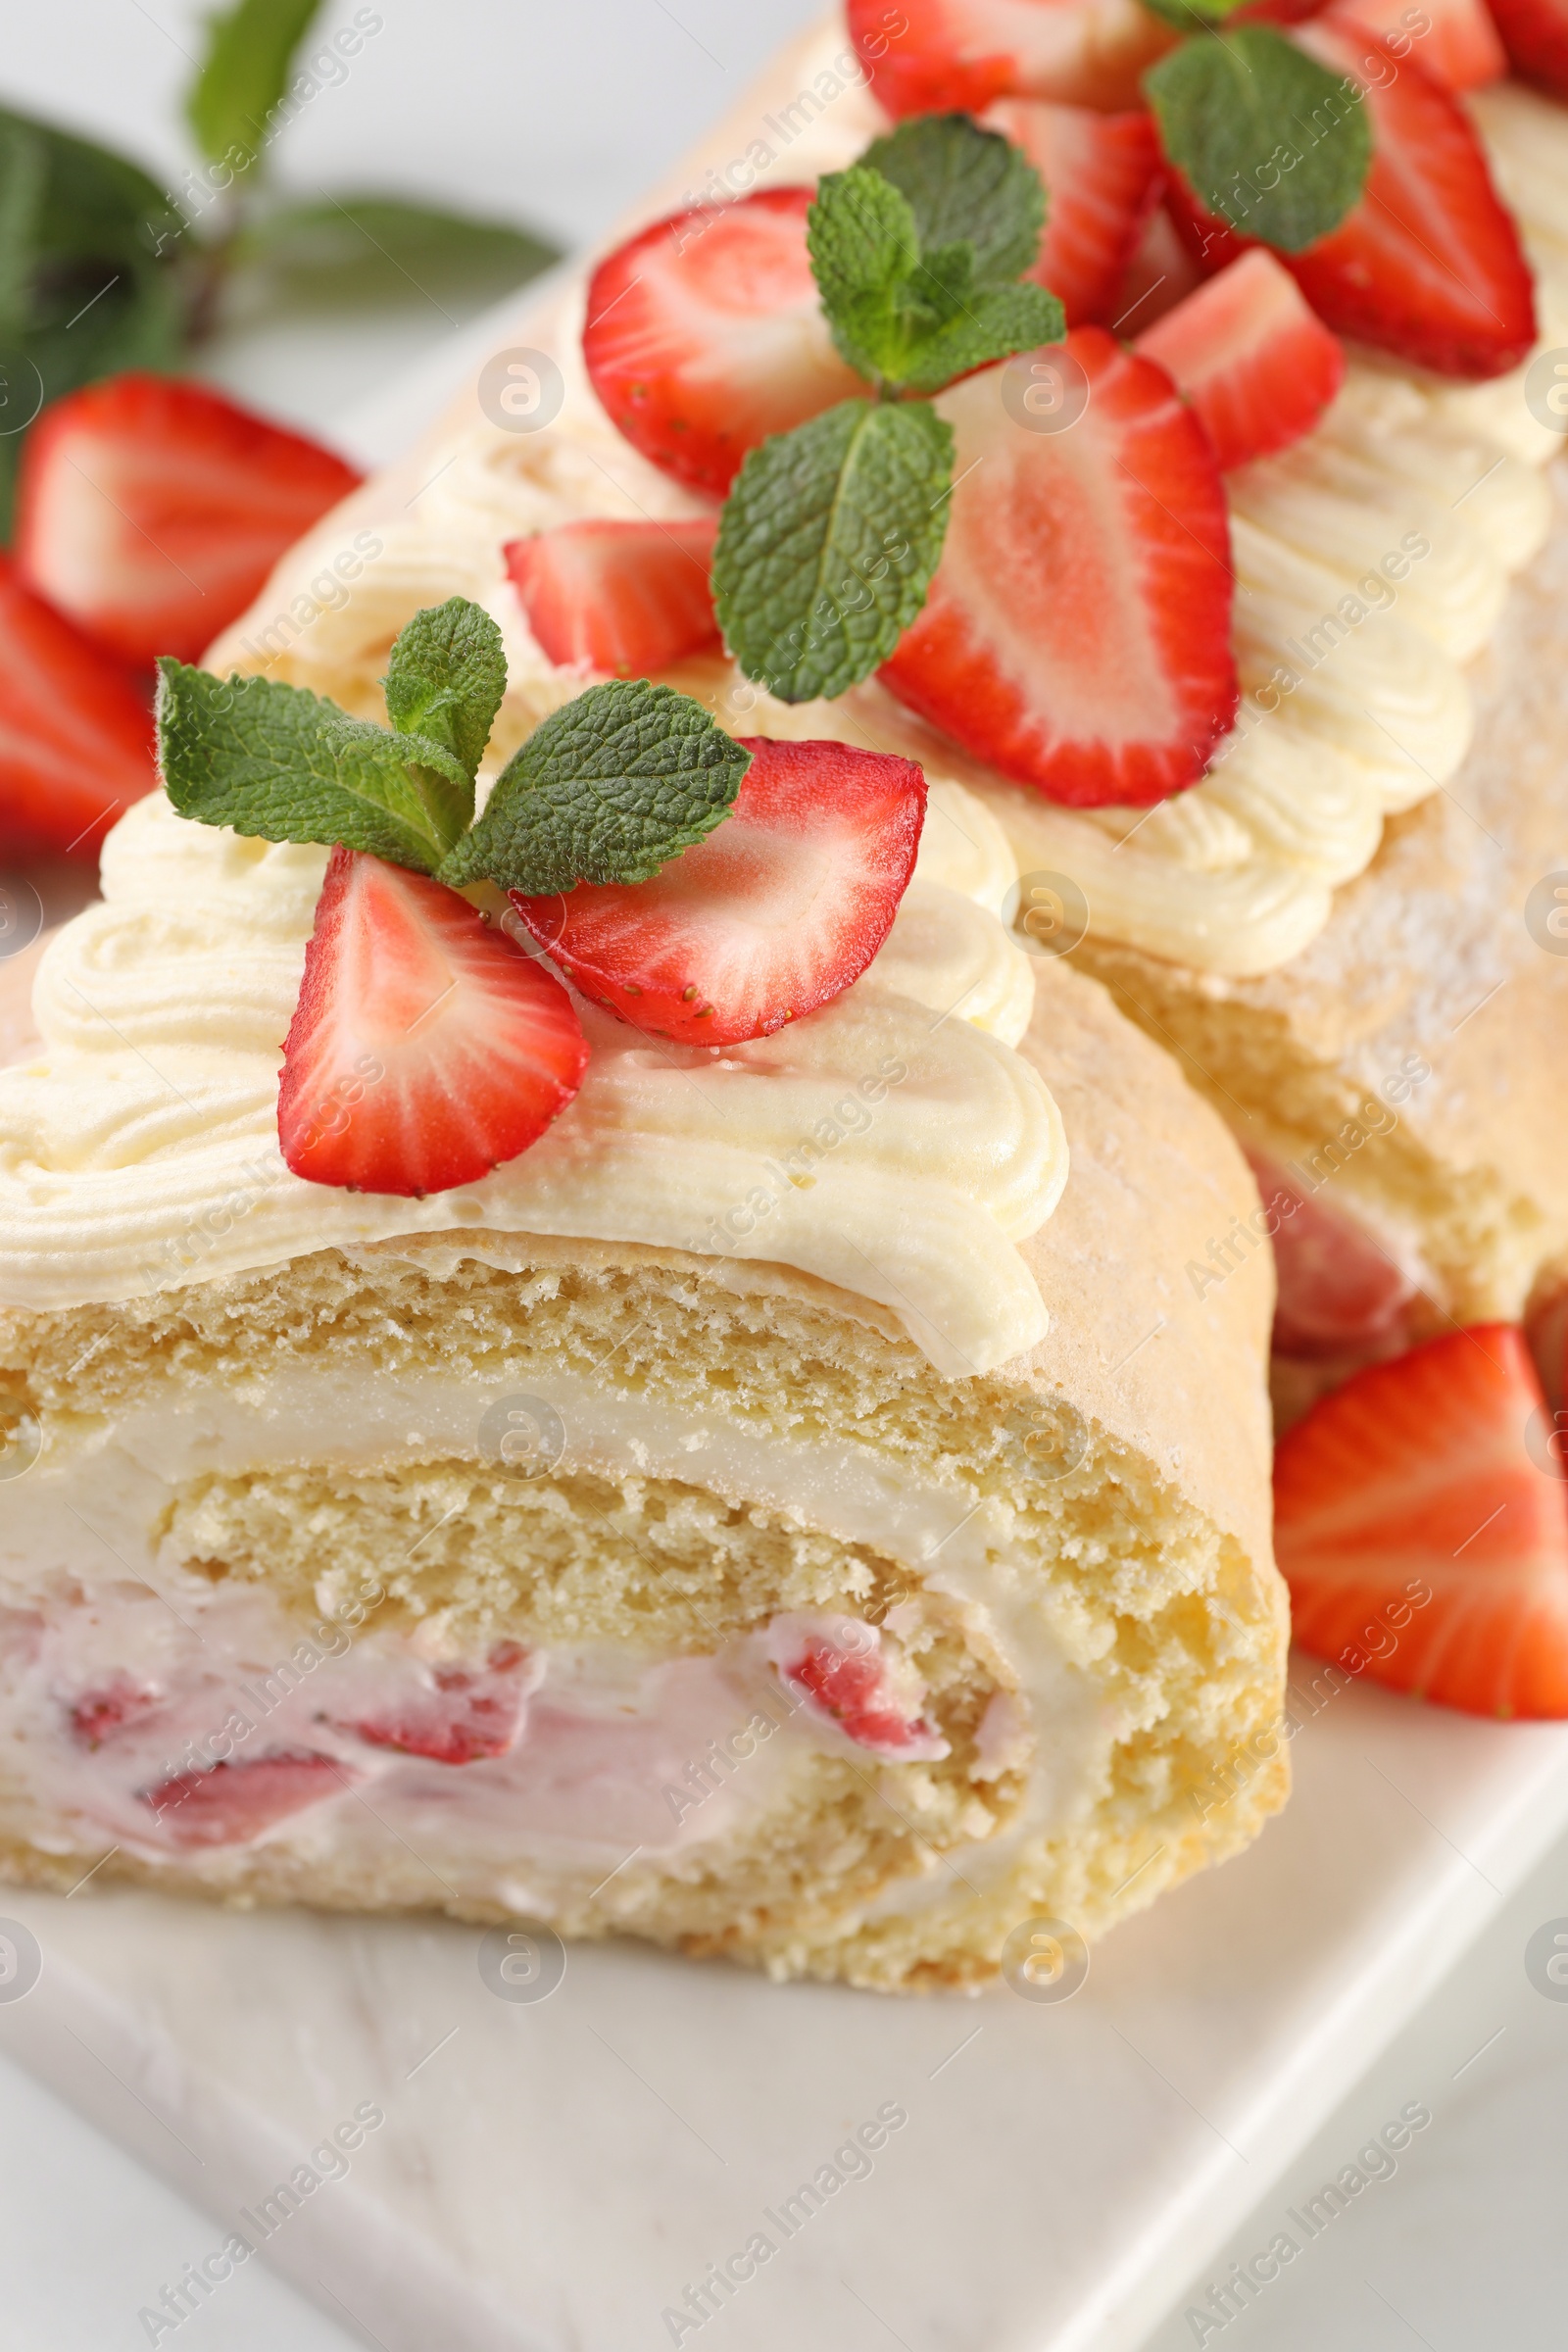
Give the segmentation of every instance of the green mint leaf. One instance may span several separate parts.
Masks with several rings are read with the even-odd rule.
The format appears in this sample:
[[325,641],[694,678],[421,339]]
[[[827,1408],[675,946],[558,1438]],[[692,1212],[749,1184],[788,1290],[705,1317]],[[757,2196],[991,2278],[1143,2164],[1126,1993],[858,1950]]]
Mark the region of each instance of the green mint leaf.
[[257,281],[272,304],[312,309],[370,308],[408,301],[414,289],[433,287],[484,297],[518,287],[560,258],[557,247],[525,229],[378,195],[347,192],[332,198],[275,206],[247,225],[236,242],[233,257],[257,271]]
[[971,288],[966,300],[956,301],[947,321],[910,337],[899,382],[902,389],[916,393],[936,392],[959,375],[1010,354],[1060,341],[1066,331],[1063,308],[1055,296],[1040,286],[1028,283]]
[[691,698],[642,680],[598,684],[544,720],[507,763],[478,821],[439,868],[439,878],[457,888],[483,878],[529,896],[569,891],[578,883],[644,882],[724,819],[752,758]]
[[1166,157],[1183,172],[1201,206],[1234,227],[1287,252],[1299,252],[1336,228],[1360,197],[1372,153],[1371,124],[1360,88],[1350,77],[1333,74],[1266,24],[1245,24],[1223,35],[1205,34],[1184,42],[1151,69],[1143,84],[1155,113]]
[[723,510],[711,573],[720,628],[742,670],[787,703],[840,695],[882,662],[922,607],[943,545],[954,450],[951,428],[925,404],[848,401],[750,452]]
[[439,818],[444,840],[454,843],[473,820],[473,780],[507,686],[506,662],[500,628],[481,607],[456,596],[438,608],[420,610],[405,627],[393,646],[383,686],[388,714],[399,736],[432,742],[445,757],[424,762],[420,782]]
[[208,161],[241,172],[251,167],[267,140],[269,120],[286,93],[293,55],[319,11],[320,0],[234,0],[234,4],[208,19],[205,54],[186,102],[186,118]]
[[1016,278],[1035,262],[1047,211],[1046,192],[1039,175],[1022,151],[999,133],[983,130],[966,115],[915,116],[873,143],[859,160],[860,166],[880,174],[905,196],[912,211],[918,242],[928,261],[939,249],[965,242],[973,251],[975,283],[1004,283]]
[[1143,0],[1143,4],[1154,14],[1184,32],[1191,33],[1208,29],[1231,15],[1244,0]]
[[412,760],[459,768],[443,746],[420,737],[391,735],[306,690],[258,677],[222,679],[165,656],[158,662],[157,721],[162,773],[172,806],[183,815],[264,840],[345,845],[420,872],[433,872],[450,842],[420,788]]
[[808,215],[808,247],[816,283],[835,345],[848,364],[870,381],[900,381],[909,340],[911,282],[921,264],[913,213],[906,198],[877,172],[858,167],[822,176]]
[[188,249],[183,218],[157,184],[128,160],[25,116],[0,109],[0,542],[8,536],[16,466],[29,422],[42,404],[104,374],[131,367],[166,368],[178,363],[183,312],[176,262]]

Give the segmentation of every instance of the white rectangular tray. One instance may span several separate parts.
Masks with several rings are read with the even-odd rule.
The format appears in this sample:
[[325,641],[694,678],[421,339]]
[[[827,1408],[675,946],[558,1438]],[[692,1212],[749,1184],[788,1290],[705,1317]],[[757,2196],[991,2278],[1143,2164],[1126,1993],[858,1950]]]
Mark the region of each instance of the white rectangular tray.
[[[25,1999],[0,2002],[0,2046],[213,2214],[212,2250],[237,2229],[302,2289],[390,2352],[634,2352],[697,2338],[740,2352],[1131,2352],[1568,1820],[1568,1726],[1492,1727],[1351,1686],[1324,1701],[1322,1668],[1297,1661],[1296,1796],[1242,1860],[1181,1888],[1101,1947],[1085,1987],[1062,2005],[994,1994],[901,2001],[812,1986],[777,1988],[722,1965],[691,1965],[631,1947],[574,1947],[561,1987],[538,2005],[501,2002],[479,1979],[476,1933],[446,1925],[224,1913],[89,1884],[69,1900],[0,1887],[0,1910],[37,1936],[44,1970]],[[539,286],[455,336],[334,437],[374,464],[404,447],[540,295]],[[250,2217],[364,2103],[386,2119],[266,2237]],[[774,2249],[747,2279],[710,2290],[702,2327],[663,2317],[760,2231]],[[889,2105],[906,2112],[862,2176],[849,2136]],[[780,2209],[828,2166],[844,2180],[819,2196]]]
[[[1107,1939],[1070,2001],[1038,2004],[1010,1992],[897,2000],[816,1986],[777,1987],[719,1963],[695,1965],[627,1946],[573,1947],[560,1987],[533,2004],[500,2000],[479,1977],[479,1932],[447,1925],[224,1912],[89,1885],[70,1899],[0,1888],[0,1909],[37,1936],[44,1968],[29,1994],[0,2005],[0,2044],[214,2215],[213,2249],[236,2229],[304,2289],[391,2352],[630,2352],[703,2337],[747,2352],[862,2352],[881,2340],[927,2352],[1130,2352],[1568,1819],[1568,1726],[1489,1726],[1350,1686],[1301,1717],[1293,1803],[1242,1860],[1191,1883]],[[365,2105],[386,2119],[262,2238],[263,2202]],[[773,2248],[696,2328],[663,2317],[760,2232]],[[905,2114],[863,2170],[850,2134],[888,2111]]]

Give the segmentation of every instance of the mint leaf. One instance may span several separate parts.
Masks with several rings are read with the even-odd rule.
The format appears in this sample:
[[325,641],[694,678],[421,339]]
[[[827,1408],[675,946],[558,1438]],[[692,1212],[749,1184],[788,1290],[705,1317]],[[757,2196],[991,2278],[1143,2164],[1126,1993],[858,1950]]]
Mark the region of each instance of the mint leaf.
[[125,158],[22,115],[0,109],[0,541],[8,535],[15,469],[28,422],[42,404],[111,371],[133,367],[164,368],[176,364],[182,337],[182,303],[177,260],[185,251],[183,218],[157,184]]
[[409,300],[412,285],[495,295],[525,283],[560,257],[558,248],[526,229],[381,195],[346,192],[339,196],[273,207],[246,226],[234,244],[234,260],[253,267],[271,301],[318,309],[365,308]]
[[[1027,282],[1004,286],[967,286],[956,270],[949,285],[942,288],[945,317],[938,318],[936,301],[921,306],[921,330],[911,335],[899,379],[901,389],[916,393],[933,393],[972,369],[1018,352],[1060,341],[1066,331],[1063,308],[1055,296],[1041,286]],[[969,248],[960,245],[936,259],[960,256],[967,262]],[[928,270],[917,283],[936,285],[936,273]]]
[[321,0],[235,0],[233,5],[208,19],[206,51],[186,103],[186,117],[207,159],[241,171],[249,168],[266,142],[269,119],[285,95],[293,54],[318,13]]
[[906,197],[878,172],[858,167],[822,177],[808,218],[808,251],[835,344],[847,362],[873,382],[915,392],[935,392],[958,374],[1016,351],[1059,339],[1066,323],[1059,303],[1040,286],[989,284],[978,277],[974,247],[964,240],[920,254],[913,210]]
[[388,714],[399,735],[436,745],[444,758],[423,762],[419,784],[448,843],[455,842],[472,821],[474,802],[473,780],[507,686],[506,662],[500,628],[482,607],[455,596],[440,607],[421,610],[408,622],[393,646],[383,686]]
[[1265,24],[1245,24],[1225,34],[1197,36],[1172,51],[1149,72],[1143,83],[1156,117],[1166,156],[1185,175],[1200,204],[1232,226],[1287,252],[1299,252],[1339,226],[1361,194],[1371,157],[1373,135],[1362,92],[1352,77],[1331,73]]
[[1143,0],[1143,4],[1154,14],[1184,32],[1194,32],[1212,28],[1215,24],[1224,20],[1243,4],[1243,0]]
[[983,130],[965,114],[916,116],[871,144],[858,165],[879,174],[903,194],[911,208],[917,240],[928,261],[940,249],[964,242],[973,250],[975,284],[1010,282],[1036,261],[1047,211],[1047,195],[1039,174],[1021,150],[999,133]]
[[483,878],[529,896],[568,891],[577,884],[648,881],[671,858],[706,836],[726,814],[752,758],[696,702],[671,690],[640,680],[598,684],[544,720],[508,762],[477,823],[441,865],[438,878],[457,888]]
[[924,403],[889,404],[848,401],[750,452],[723,510],[711,572],[715,603],[724,636],[743,672],[790,703],[842,694],[885,660],[923,605],[945,533],[954,446],[951,428]]
[[220,679],[166,656],[158,662],[157,720],[161,769],[172,804],[181,814],[264,840],[345,845],[420,872],[433,872],[452,837],[420,789],[411,759],[440,766],[452,758],[441,745],[418,736],[397,736],[352,716],[309,691],[258,677]]
[[808,216],[808,251],[834,343],[847,363],[869,380],[898,380],[907,349],[909,289],[921,259],[913,213],[906,198],[877,172],[856,167],[821,178]]

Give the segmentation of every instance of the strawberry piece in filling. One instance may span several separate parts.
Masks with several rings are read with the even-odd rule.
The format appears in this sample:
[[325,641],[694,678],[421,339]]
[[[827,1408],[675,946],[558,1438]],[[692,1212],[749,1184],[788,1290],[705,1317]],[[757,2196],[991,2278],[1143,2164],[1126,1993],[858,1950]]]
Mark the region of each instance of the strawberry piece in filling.
[[137,1792],[167,1838],[180,1848],[212,1847],[254,1840],[281,1822],[352,1787],[355,1775],[329,1756],[309,1750],[288,1749],[237,1762],[221,1761],[207,1770],[176,1773],[156,1787]]
[[787,1614],[774,1620],[764,1636],[764,1646],[786,1688],[795,1692],[814,1714],[869,1752],[898,1761],[933,1761],[948,1755],[950,1746],[941,1734],[902,1697],[882,1648],[880,1630],[852,1618],[811,1619]]
[[510,1753],[522,1730],[529,1681],[525,1673],[529,1653],[514,1642],[497,1644],[483,1668],[439,1666],[423,1671],[416,1685],[380,1707],[353,1719],[335,1715],[326,1718],[332,1729],[374,1746],[450,1765],[462,1765]]
[[164,1704],[163,1693],[117,1672],[87,1690],[79,1692],[67,1708],[73,1739],[79,1744],[93,1750],[120,1733],[139,1728]]
[[1279,1354],[1308,1358],[1329,1357],[1379,1345],[1396,1331],[1404,1308],[1416,1293],[1416,1285],[1353,1217],[1321,1201],[1272,1162],[1250,1152],[1249,1158],[1270,1218],[1278,1283],[1273,1347]]

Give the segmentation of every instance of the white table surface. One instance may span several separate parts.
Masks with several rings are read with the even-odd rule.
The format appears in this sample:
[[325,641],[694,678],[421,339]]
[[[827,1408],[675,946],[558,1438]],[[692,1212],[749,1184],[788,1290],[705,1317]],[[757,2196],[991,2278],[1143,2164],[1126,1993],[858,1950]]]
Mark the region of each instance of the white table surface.
[[[1150,2341],[1149,2352],[1175,2352],[1200,2336],[1183,2308],[1290,2226],[1285,2215],[1342,2168],[1407,2100],[1429,2104],[1435,2123],[1240,2316],[1203,2338],[1269,2352],[1559,2348],[1568,2277],[1562,2198],[1568,2172],[1568,2001],[1544,1998],[1525,1973],[1525,1945],[1544,1922],[1568,1916],[1568,1840],[1540,1865],[1298,2159],[1272,2187]],[[812,0],[593,0],[573,8],[514,0],[376,0],[385,26],[293,128],[279,155],[281,177],[300,188],[394,185],[544,227],[564,243],[590,238],[733,97],[779,38],[816,13]],[[113,2352],[146,2340],[134,2317],[151,2281],[171,2278],[211,2240],[211,2222],[28,2077],[0,2059],[0,2342],[7,2352]],[[74,0],[69,11],[11,12],[0,73],[0,98],[119,143],[169,176],[187,161],[177,104],[199,7],[177,0]],[[461,312],[434,300],[344,332],[254,330],[214,352],[211,370],[261,405],[323,431],[447,333]],[[257,2262],[177,2333],[198,2352],[346,2352],[354,2337]],[[866,2351],[897,2338],[868,2314]],[[326,31],[353,13],[351,5],[323,12]],[[954,2352],[987,2352],[957,2334]]]

